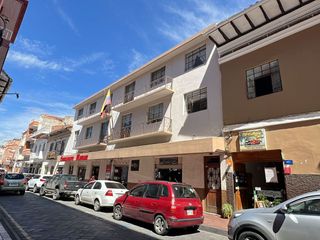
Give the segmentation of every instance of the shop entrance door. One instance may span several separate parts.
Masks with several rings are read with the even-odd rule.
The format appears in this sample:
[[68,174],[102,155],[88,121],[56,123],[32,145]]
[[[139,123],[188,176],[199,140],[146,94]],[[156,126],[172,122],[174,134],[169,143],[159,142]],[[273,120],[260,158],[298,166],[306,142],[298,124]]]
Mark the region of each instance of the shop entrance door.
[[205,160],[204,169],[205,182],[206,204],[206,211],[209,212],[216,213],[220,213],[221,205],[221,187],[220,166],[220,161],[219,157],[205,157],[204,162]]
[[97,178],[98,180],[99,172],[99,166],[93,166],[92,169],[91,177],[94,176],[96,180]]

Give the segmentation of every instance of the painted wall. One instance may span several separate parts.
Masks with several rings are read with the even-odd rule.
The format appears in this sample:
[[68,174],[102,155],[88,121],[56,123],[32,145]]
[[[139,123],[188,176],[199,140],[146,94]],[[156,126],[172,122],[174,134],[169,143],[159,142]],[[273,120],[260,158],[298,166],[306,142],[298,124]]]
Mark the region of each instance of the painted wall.
[[[221,65],[222,81],[223,111],[224,125],[240,123],[244,123],[266,119],[275,118],[295,114],[319,111],[320,107],[320,101],[316,101],[319,97],[320,82],[319,81],[320,70],[319,66],[320,50],[320,46],[319,42],[320,36],[320,24],[262,48]],[[245,75],[246,70],[270,61],[279,59],[280,72],[282,83],[283,91],[251,99],[247,99],[247,87]]]

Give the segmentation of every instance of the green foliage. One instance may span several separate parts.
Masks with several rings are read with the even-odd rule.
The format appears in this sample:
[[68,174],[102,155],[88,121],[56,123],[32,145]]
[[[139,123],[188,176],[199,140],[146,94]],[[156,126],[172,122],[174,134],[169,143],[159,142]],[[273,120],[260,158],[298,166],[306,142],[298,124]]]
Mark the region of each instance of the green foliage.
[[222,207],[222,214],[224,218],[229,218],[231,217],[233,213],[233,209],[232,205],[228,203],[224,203]]

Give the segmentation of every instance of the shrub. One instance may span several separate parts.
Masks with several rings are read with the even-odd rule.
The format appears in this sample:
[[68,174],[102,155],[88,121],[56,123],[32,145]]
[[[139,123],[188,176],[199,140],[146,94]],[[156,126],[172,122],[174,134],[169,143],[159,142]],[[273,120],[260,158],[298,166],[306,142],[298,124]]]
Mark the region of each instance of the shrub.
[[229,218],[231,217],[233,213],[233,209],[232,205],[228,203],[224,203],[222,207],[222,214],[224,218]]

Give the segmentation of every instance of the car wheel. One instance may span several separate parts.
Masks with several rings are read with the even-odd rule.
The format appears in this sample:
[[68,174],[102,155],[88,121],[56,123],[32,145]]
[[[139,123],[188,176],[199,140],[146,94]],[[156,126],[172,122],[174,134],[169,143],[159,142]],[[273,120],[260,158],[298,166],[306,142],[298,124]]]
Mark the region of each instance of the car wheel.
[[27,185],[25,190],[28,191],[29,191],[29,189],[28,185]]
[[158,214],[155,218],[154,223],[154,228],[155,232],[159,235],[163,235],[162,236],[167,234],[168,232],[168,228],[167,223],[163,216],[159,215]]
[[33,188],[33,193],[35,193],[39,190],[38,189],[36,184]]
[[39,193],[40,196],[45,196],[46,193],[45,192],[44,188],[42,187],[41,186]]
[[244,232],[243,232],[239,235],[238,240],[264,240],[264,238],[259,234],[255,232],[250,231],[246,231]]
[[187,228],[189,229],[193,232],[197,232],[200,226],[198,225],[194,225],[194,226]]
[[94,202],[94,210],[96,211],[100,211],[101,209],[100,203],[99,200],[96,199]]
[[55,200],[59,200],[60,198],[60,193],[59,189],[55,189],[55,190],[53,194],[53,199]]
[[20,195],[24,195],[25,194],[25,190],[21,190],[23,191],[19,191],[19,193]]
[[119,204],[115,206],[113,210],[113,216],[115,220],[121,220],[123,216],[122,213],[122,208],[120,204]]
[[76,195],[75,198],[75,205],[79,205],[81,202],[80,203],[80,199],[79,195]]

